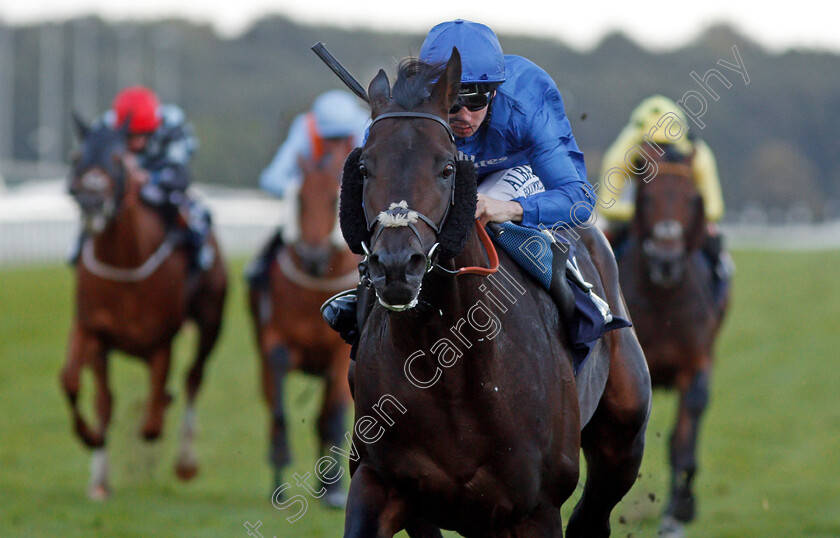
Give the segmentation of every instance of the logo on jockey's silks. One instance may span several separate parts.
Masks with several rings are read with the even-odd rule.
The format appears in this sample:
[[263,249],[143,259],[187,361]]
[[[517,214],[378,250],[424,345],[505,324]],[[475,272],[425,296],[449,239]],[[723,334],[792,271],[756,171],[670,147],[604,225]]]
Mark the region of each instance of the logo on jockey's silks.
[[502,176],[501,180],[510,185],[515,189],[518,189],[522,187],[534,177],[530,167],[528,166],[517,166],[510,169]]
[[507,170],[498,181],[506,183],[512,187],[513,191],[517,193],[517,196],[529,196],[539,192],[545,191],[544,185],[534,174],[530,166],[525,165],[521,166],[516,166]]
[[459,150],[457,154],[457,160],[465,160],[470,161],[474,163],[476,168],[478,169],[489,166],[498,164],[507,161],[509,157],[507,156],[503,156],[498,158],[486,159],[476,162],[476,155],[470,155],[464,153],[464,152]]

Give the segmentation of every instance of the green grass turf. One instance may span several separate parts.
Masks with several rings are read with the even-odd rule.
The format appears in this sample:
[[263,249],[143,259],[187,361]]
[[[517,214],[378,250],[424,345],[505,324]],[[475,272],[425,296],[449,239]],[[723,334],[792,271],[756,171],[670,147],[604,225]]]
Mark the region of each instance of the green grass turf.
[[[198,450],[202,468],[194,482],[181,484],[172,473],[179,424],[183,408],[183,381],[196,334],[188,328],[179,338],[169,388],[177,398],[169,410],[163,440],[151,445],[140,440],[138,433],[148,386],[146,367],[137,361],[117,354],[111,358],[111,379],[116,404],[109,440],[114,497],[105,503],[93,503],[84,496],[90,457],[72,434],[67,407],[58,384],[72,308],[72,272],[63,266],[0,269],[0,536],[247,536],[244,523],[262,521],[260,532],[264,537],[341,536],[343,512],[325,510],[313,501],[302,519],[292,524],[269,502],[273,481],[266,461],[268,416],[258,389],[258,366],[241,278],[241,263],[233,263],[223,335],[209,365],[199,403]],[[838,401],[840,344],[840,252],[790,254],[738,251],[733,306],[719,343],[710,406],[700,435],[699,518],[688,530],[688,537],[840,536],[840,405]],[[656,393],[641,478],[613,514],[613,536],[655,536],[668,480],[666,445],[677,403],[672,394]],[[287,397],[295,460],[290,472],[312,473],[316,454],[314,427],[321,387],[317,380],[296,374],[291,378]],[[83,386],[83,401],[89,409],[93,386],[88,375]],[[563,511],[567,518],[577,493]]]

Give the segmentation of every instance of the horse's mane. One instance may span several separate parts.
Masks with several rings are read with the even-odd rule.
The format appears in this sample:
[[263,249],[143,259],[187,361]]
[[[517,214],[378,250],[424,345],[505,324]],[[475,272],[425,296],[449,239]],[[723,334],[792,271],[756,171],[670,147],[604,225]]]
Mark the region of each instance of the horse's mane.
[[442,73],[445,66],[427,63],[417,58],[407,58],[402,60],[398,66],[397,77],[392,90],[392,99],[404,109],[410,110],[416,107],[429,98],[432,83],[436,81]]

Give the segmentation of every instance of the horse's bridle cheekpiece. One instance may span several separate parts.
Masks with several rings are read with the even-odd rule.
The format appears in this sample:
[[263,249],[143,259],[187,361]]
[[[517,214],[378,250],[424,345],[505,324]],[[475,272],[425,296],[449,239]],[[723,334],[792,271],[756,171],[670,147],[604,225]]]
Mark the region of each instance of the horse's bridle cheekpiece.
[[[409,227],[422,244],[422,239],[415,225],[417,220],[422,220],[433,230],[437,239],[455,201],[455,177],[453,177],[450,187],[450,202],[447,206],[443,216],[437,224],[421,213],[410,208],[405,200],[398,202],[391,203],[388,209],[379,213],[376,218],[372,220],[365,214],[368,232],[372,234],[374,227],[379,226],[376,234],[371,236],[371,244],[374,244],[384,229],[391,227]],[[429,113],[404,111],[387,113],[377,116],[372,122],[369,129],[373,127],[378,121],[385,119],[425,119],[435,121],[445,129],[449,137],[451,143],[455,144],[455,136],[449,124],[441,118]],[[427,273],[435,266],[435,254],[440,242],[436,242],[430,249],[427,255]],[[362,246],[366,256],[370,255],[368,246],[362,241]]]

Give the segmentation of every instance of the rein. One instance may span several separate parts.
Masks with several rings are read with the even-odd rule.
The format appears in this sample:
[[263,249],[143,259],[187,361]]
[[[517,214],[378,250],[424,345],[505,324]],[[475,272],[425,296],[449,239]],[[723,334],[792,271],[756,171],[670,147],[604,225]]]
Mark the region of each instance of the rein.
[[145,279],[155,272],[162,263],[169,257],[173,250],[175,241],[172,234],[168,234],[154,253],[140,266],[129,269],[104,264],[96,258],[94,252],[93,241],[88,239],[83,246],[81,261],[92,274],[101,278],[119,282],[137,282]]
[[476,232],[487,253],[490,267],[486,268],[477,266],[469,266],[460,268],[453,271],[445,268],[436,263],[433,267],[453,276],[461,276],[469,274],[474,274],[484,276],[496,273],[499,269],[500,264],[497,251],[495,245],[492,241],[484,228],[476,218],[475,223]]

